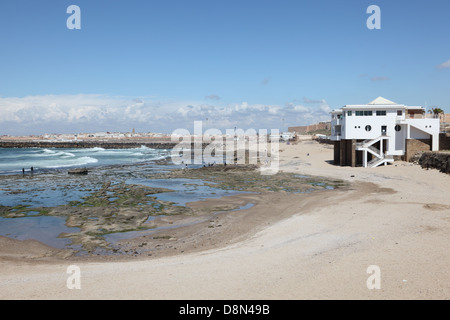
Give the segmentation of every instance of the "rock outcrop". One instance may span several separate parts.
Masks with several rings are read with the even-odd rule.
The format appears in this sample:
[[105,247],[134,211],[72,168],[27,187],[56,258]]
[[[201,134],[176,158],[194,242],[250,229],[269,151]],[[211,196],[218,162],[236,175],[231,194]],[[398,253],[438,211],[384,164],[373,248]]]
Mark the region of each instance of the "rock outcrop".
[[95,148],[93,147],[108,149],[121,149],[138,148],[142,146],[155,149],[171,149],[177,144],[169,142],[153,142],[149,143],[143,142],[118,142],[86,141],[53,142],[39,141],[16,142],[12,141],[0,141],[0,148],[69,148],[67,149],[76,148]]
[[446,173],[450,173],[450,153],[440,152],[424,152],[421,156],[418,162],[422,167],[423,168],[428,168],[426,169],[432,168],[440,170],[442,172]]

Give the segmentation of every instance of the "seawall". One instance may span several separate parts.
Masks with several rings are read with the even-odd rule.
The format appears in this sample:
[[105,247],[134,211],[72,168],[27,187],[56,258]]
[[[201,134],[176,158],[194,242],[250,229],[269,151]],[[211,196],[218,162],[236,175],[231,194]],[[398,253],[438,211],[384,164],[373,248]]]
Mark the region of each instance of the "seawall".
[[169,142],[116,142],[94,141],[74,141],[64,142],[30,141],[0,141],[0,148],[90,148],[119,149],[123,149],[138,148],[142,146],[155,149],[172,149],[177,144]]

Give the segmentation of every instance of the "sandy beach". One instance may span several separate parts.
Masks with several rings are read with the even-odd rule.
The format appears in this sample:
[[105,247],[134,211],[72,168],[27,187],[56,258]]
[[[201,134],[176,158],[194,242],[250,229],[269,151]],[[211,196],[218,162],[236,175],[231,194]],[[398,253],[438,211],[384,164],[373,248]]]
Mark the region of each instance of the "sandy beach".
[[[399,162],[374,169],[339,167],[332,164],[333,152],[332,146],[311,141],[303,141],[296,144],[280,145],[280,171],[345,180],[349,187],[303,194],[274,193],[270,198],[261,199],[256,195],[233,196],[232,201],[244,204],[249,202],[256,203],[252,208],[217,215],[212,219],[187,228],[174,229],[166,233],[165,249],[159,255],[93,260],[71,258],[55,255],[55,250],[34,241],[19,241],[6,238],[0,238],[0,299],[278,299],[282,300],[313,299],[450,299],[450,176],[433,169],[427,170],[411,163]],[[67,268],[71,265],[79,266],[81,273],[81,289],[67,289]],[[366,282],[370,275],[366,271],[372,264],[380,268],[380,289],[369,289]],[[207,201],[195,205],[209,205]]]

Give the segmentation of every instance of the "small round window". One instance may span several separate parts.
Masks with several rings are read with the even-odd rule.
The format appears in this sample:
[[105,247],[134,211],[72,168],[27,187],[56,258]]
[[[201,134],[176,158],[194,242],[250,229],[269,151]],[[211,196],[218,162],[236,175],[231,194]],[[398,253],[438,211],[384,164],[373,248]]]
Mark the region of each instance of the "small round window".
[[401,126],[400,125],[396,125],[395,127],[395,131],[399,132],[400,130],[401,132]]
[[370,125],[367,125],[365,128],[366,131],[369,132],[370,132],[372,128],[371,127]]

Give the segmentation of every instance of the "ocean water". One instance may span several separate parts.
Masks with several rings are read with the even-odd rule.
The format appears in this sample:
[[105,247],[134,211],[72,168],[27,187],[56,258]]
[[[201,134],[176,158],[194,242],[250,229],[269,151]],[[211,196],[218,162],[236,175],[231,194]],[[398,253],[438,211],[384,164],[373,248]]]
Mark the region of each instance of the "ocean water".
[[[171,163],[171,150],[163,150],[141,147],[132,149],[110,149],[106,150],[101,148],[81,149],[45,149],[41,148],[23,149],[0,149],[0,207],[9,207],[15,210],[25,207],[30,210],[55,207],[68,204],[73,201],[80,201],[102,187],[103,183],[109,182],[113,185],[119,184],[142,185],[158,188],[166,188],[173,191],[153,195],[160,200],[172,202],[179,206],[184,206],[188,202],[233,195],[246,192],[234,190],[226,190],[214,187],[214,183],[197,179],[178,178],[174,179],[160,179],[152,178],[152,173],[165,172],[182,166]],[[0,235],[20,240],[29,239],[35,239],[51,246],[60,248],[70,246],[70,240],[57,237],[61,232],[77,232],[77,229],[68,229],[65,225],[65,218],[61,217],[40,215],[38,211],[28,211],[26,216],[10,218],[0,216]],[[105,239],[112,242],[137,235],[139,232],[131,231],[106,235]],[[91,169],[88,175],[71,175],[67,174],[68,168],[87,167]],[[34,167],[34,173],[30,174],[30,167]],[[239,209],[247,209],[246,205]],[[22,175],[22,168],[26,170]]]
[[[104,149],[100,148],[82,149],[46,149],[42,148],[18,149],[0,149],[0,206],[6,207],[47,208],[65,205],[73,201],[80,201],[100,188],[104,182],[109,181],[113,184],[137,184],[174,190],[174,191],[155,195],[158,199],[173,202],[177,205],[184,205],[188,202],[242,193],[237,191],[223,190],[207,185],[204,181],[196,179],[157,179],[147,178],[148,174],[156,172],[165,172],[182,166],[173,164],[171,160],[171,150],[153,149],[144,147],[129,149]],[[20,240],[34,239],[54,247],[70,247],[70,240],[57,236],[64,232],[77,232],[76,229],[65,227],[65,217],[45,216],[40,216],[38,212],[30,211],[26,216],[12,218],[0,217],[0,235]],[[87,176],[68,175],[69,168],[87,167],[91,169]],[[134,232],[124,232],[119,235],[115,234],[109,235],[109,240],[134,236]],[[29,173],[33,166],[33,174]],[[21,173],[25,168],[25,174]]]
[[21,149],[0,149],[0,174],[13,174],[22,173],[23,168],[26,172],[30,172],[31,168],[35,171],[46,171],[54,169],[101,166],[136,163],[164,159],[170,157],[170,150],[165,150],[153,149],[143,146],[139,148],[129,149],[106,149],[100,148],[78,149],[43,149],[39,148]]
[[37,216],[39,217],[28,217],[12,219],[4,218],[0,217],[0,235],[19,240],[37,240],[55,248],[69,248],[72,240],[58,237],[63,232],[77,232],[79,228],[70,228],[65,225],[66,219],[62,217]]
[[177,205],[184,206],[189,202],[234,195],[245,193],[248,192],[220,189],[209,186],[214,183],[208,182],[209,185],[205,184],[205,181],[197,179],[180,179],[182,178],[163,180],[165,179],[150,179],[134,178],[126,181],[129,184],[137,184],[157,188],[166,188],[174,191],[173,192],[161,193],[153,195],[159,200],[173,202]]

